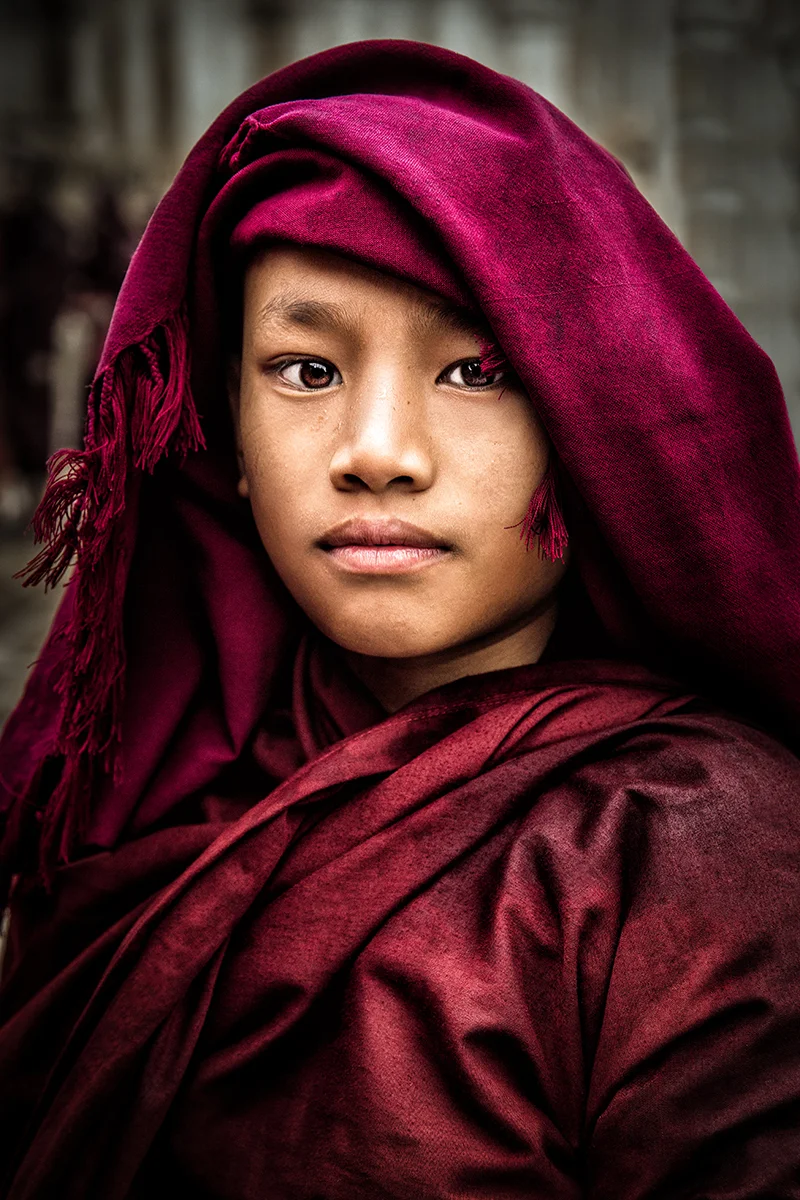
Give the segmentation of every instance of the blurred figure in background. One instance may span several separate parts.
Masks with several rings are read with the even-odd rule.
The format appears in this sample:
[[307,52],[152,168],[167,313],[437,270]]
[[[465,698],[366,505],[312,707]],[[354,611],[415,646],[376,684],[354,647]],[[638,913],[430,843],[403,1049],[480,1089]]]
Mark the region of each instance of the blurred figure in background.
[[0,525],[15,527],[26,522],[42,487],[48,453],[51,403],[51,368],[55,320],[65,300],[71,267],[65,227],[54,211],[52,200],[53,174],[45,163],[34,163],[24,170],[18,190],[0,216],[0,426],[2,430],[0,460]]
[[79,264],[79,277],[88,291],[115,298],[122,283],[132,250],[131,235],[123,216],[117,194],[109,183],[101,183],[97,192],[86,256],[83,262]]
[[17,700],[22,680],[38,652],[41,639],[60,597],[60,591],[23,590],[14,576],[32,554],[30,531],[26,529],[41,492],[46,460],[59,447],[81,445],[88,390],[101,350],[114,302],[136,239],[146,219],[149,194],[139,197],[135,181],[119,182],[82,169],[20,170],[7,203],[0,210],[0,531],[0,725]]
[[76,222],[74,266],[65,303],[56,321],[52,367],[53,406],[48,431],[49,453],[65,446],[78,446],[81,442],[87,395],[102,348],[115,300],[125,274],[138,231],[132,228],[125,215],[118,190],[108,181],[99,181],[86,202],[86,213]]

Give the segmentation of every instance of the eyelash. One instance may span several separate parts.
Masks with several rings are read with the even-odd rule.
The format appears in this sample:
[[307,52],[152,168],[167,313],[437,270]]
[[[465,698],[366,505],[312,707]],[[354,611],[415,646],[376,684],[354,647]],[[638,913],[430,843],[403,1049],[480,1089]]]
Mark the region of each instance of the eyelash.
[[[269,371],[298,390],[310,393],[317,391],[325,391],[343,381],[341,374],[333,364],[322,358],[308,356],[289,359],[270,365]],[[299,366],[309,363],[329,368],[334,376],[338,376],[338,380],[317,388],[305,386],[282,379],[280,372],[288,367]],[[509,381],[509,374],[507,370],[497,368],[489,373],[490,381],[479,385],[455,384],[460,388],[473,392],[489,391]],[[468,364],[481,362],[477,356],[460,360],[451,364],[441,372],[436,381],[437,384],[444,381],[447,375]]]

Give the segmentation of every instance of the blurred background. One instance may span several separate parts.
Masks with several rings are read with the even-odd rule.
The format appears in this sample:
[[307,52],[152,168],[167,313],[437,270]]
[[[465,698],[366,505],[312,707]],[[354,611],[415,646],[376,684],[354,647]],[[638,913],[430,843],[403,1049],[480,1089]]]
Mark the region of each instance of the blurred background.
[[625,162],[634,179],[777,365],[800,437],[800,180],[800,4],[795,0],[0,0],[0,722],[14,705],[60,594],[22,588],[11,577],[32,555],[27,523],[41,490],[48,453],[80,441],[87,390],[126,263],[155,204],[190,147],[226,103],[253,81],[290,61],[338,43],[373,37],[412,38],[444,45],[517,77],[540,91]]

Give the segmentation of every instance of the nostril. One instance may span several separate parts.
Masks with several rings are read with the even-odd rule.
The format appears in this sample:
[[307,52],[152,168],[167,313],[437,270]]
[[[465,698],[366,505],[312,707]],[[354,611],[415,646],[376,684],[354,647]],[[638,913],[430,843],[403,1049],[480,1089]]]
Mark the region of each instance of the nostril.
[[[345,485],[356,488],[360,487],[372,490],[373,485],[356,474],[350,473],[345,473],[340,477]],[[413,477],[409,475],[403,475],[401,476],[393,477],[386,486],[393,484],[397,484],[415,486],[415,481]]]

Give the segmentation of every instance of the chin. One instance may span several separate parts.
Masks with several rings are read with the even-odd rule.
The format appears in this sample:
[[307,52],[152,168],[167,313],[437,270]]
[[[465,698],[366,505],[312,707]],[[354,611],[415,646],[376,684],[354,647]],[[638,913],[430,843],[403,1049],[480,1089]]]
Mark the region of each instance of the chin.
[[433,654],[457,643],[459,639],[456,634],[448,638],[444,632],[427,631],[408,625],[405,621],[394,624],[390,622],[376,622],[374,617],[370,620],[321,620],[318,615],[310,613],[311,618],[324,635],[343,649],[366,657],[399,659],[421,657]]

